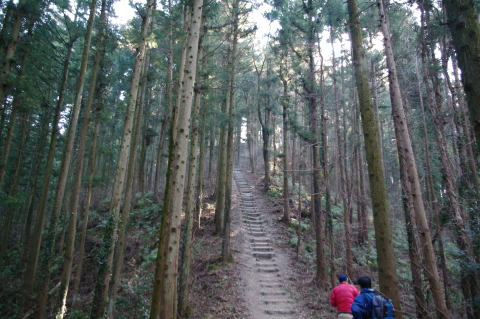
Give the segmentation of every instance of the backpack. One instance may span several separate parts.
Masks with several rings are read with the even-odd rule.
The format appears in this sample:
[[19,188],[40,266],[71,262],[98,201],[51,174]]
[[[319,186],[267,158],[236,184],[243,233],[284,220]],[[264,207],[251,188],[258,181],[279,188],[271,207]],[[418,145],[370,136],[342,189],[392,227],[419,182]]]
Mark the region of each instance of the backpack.
[[372,303],[372,310],[370,318],[373,319],[394,319],[395,317],[394,312],[394,308],[393,304],[391,300],[375,292],[375,294],[371,301]]

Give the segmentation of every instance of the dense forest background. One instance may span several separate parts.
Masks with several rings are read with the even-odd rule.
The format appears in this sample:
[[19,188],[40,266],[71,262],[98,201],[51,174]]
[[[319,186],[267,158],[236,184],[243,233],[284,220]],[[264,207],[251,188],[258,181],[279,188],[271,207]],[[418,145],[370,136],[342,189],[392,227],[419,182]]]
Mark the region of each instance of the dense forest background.
[[[196,310],[198,267],[192,267],[206,250],[217,257],[205,268],[228,267],[236,262],[231,246],[231,219],[236,210],[234,167],[260,176],[263,192],[275,206],[288,243],[322,298],[335,284],[337,272],[345,272],[352,278],[365,273],[373,276],[379,290],[394,301],[398,318],[479,318],[480,310],[480,180],[478,169],[480,130],[480,3],[472,0],[315,0],[224,0],[147,0],[132,6],[136,16],[123,26],[112,24],[114,0],[0,0],[0,263],[0,318],[205,318]],[[270,33],[259,43],[257,34],[264,25],[248,17],[261,9],[270,23]],[[209,247],[204,245],[205,228],[220,244]],[[321,309],[314,318],[326,318]]]

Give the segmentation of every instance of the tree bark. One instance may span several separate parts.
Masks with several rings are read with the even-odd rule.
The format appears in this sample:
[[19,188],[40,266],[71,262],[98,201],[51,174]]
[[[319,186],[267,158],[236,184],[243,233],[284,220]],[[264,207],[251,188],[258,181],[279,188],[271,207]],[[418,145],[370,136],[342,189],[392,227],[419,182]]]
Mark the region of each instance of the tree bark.
[[467,98],[468,107],[470,112],[470,119],[476,136],[477,144],[480,140],[480,92],[478,88],[480,85],[480,27],[478,20],[478,16],[475,4],[473,0],[443,0],[448,19],[447,23],[452,34],[452,41],[457,54],[458,63],[462,72],[462,79],[464,88]]
[[228,85],[229,85],[227,93],[228,125],[227,143],[226,152],[226,172],[225,195],[225,207],[224,230],[224,235],[222,243],[222,258],[224,262],[232,261],[232,256],[230,250],[231,208],[232,195],[233,169],[233,154],[234,150],[233,143],[234,120],[235,98],[235,78],[237,55],[237,48],[239,33],[239,10],[240,0],[234,0],[232,7],[232,32],[232,38],[230,46],[230,51],[228,63]]
[[203,0],[193,0],[191,14],[191,23],[189,23],[185,46],[186,50],[185,59],[180,72],[184,74],[179,86],[176,110],[178,110],[174,125],[173,138],[169,151],[173,160],[169,163],[164,204],[160,229],[158,249],[150,315],[150,319],[169,319],[177,317],[177,279],[180,226],[182,207],[182,200],[185,186],[184,181],[188,151],[189,125],[192,106],[194,84],[196,76],[198,45],[202,18]]
[[[115,309],[118,290],[121,280],[121,276],[123,269],[126,241],[126,231],[131,210],[134,191],[135,178],[136,170],[138,145],[141,143],[142,136],[141,129],[141,124],[143,117],[144,100],[138,97],[135,111],[132,135],[132,145],[129,150],[130,154],[128,165],[126,180],[126,186],[123,204],[121,211],[120,219],[118,229],[118,240],[115,247],[112,265],[112,277],[108,289],[108,301],[107,318],[112,319],[115,317]],[[142,82],[144,81],[148,71],[149,52],[146,52],[146,57],[142,72]]]
[[31,309],[29,300],[33,293],[38,261],[43,234],[46,215],[46,211],[51,177],[54,163],[57,140],[59,130],[58,125],[63,105],[68,78],[73,45],[76,39],[71,39],[67,45],[67,50],[63,65],[62,76],[58,92],[58,99],[56,105],[52,122],[49,147],[44,174],[43,182],[41,190],[36,219],[31,239],[29,242],[29,246],[25,260],[28,260],[23,280],[23,288],[25,299],[25,310]]
[[288,172],[288,157],[289,153],[288,142],[288,111],[289,105],[288,84],[287,80],[284,74],[285,70],[280,74],[283,88],[283,94],[281,102],[282,106],[282,114],[283,136],[283,158],[282,156],[283,166],[283,220],[286,224],[290,224],[289,197]]
[[462,262],[465,273],[462,279],[462,291],[467,302],[466,309],[468,318],[472,318],[480,312],[474,310],[473,298],[477,295],[477,285],[475,276],[473,272],[469,270],[467,265],[473,262],[473,252],[470,239],[467,233],[465,222],[458,199],[458,192],[454,181],[454,177],[447,148],[447,141],[443,126],[444,121],[441,109],[441,102],[439,94],[435,89],[438,88],[438,82],[430,72],[428,67],[429,59],[429,49],[426,43],[426,28],[428,25],[430,13],[426,9],[423,3],[420,3],[421,17],[421,45],[422,71],[428,99],[427,106],[432,114],[436,140],[442,169],[442,175],[447,198],[450,205],[450,216],[453,221],[457,245],[464,253],[462,258]]
[[[384,42],[387,64],[389,75],[390,96],[392,108],[392,116],[394,125],[400,164],[405,170],[400,172],[405,174],[402,185],[406,194],[407,208],[411,207],[415,213],[416,220],[416,224],[419,229],[420,242],[422,243],[422,249],[424,260],[424,265],[432,294],[436,308],[437,318],[447,319],[451,318],[445,303],[442,292],[431,236],[424,205],[423,196],[411,139],[406,117],[398,79],[396,64],[391,39],[389,22],[385,6],[384,0],[377,0],[377,4],[379,11],[382,31],[384,38]],[[425,306],[421,303],[416,305],[420,308]],[[408,241],[413,244],[415,239]],[[414,258],[410,263],[415,263]]]
[[361,28],[359,18],[359,12],[356,0],[348,0],[348,9],[351,35],[352,49],[352,56],[354,67],[356,83],[359,100],[368,166],[374,223],[376,240],[377,258],[379,269],[379,274],[380,288],[383,293],[393,300],[395,305],[397,318],[402,318],[399,290],[399,284],[396,272],[395,257],[393,251],[392,235],[388,209],[386,190],[384,178],[384,173],[381,161],[381,151],[377,132],[378,123],[376,122],[369,90],[362,41]]
[[[179,268],[179,293],[178,300],[179,316],[182,318],[189,318],[190,271],[192,259],[192,250],[194,215],[194,211],[198,198],[196,197],[195,190],[197,175],[197,169],[199,153],[199,120],[201,104],[202,94],[199,89],[195,89],[194,104],[192,117],[192,122],[190,148],[190,157],[189,155],[187,186],[184,201],[186,201],[185,206],[185,223],[183,233],[183,246],[181,250],[181,264]],[[202,61],[202,48],[200,43],[199,46],[198,60]],[[203,84],[197,82],[198,88]]]
[[119,156],[115,176],[110,207],[110,215],[108,218],[101,249],[98,257],[99,263],[97,279],[90,318],[95,319],[102,318],[105,314],[105,308],[108,301],[108,289],[112,274],[113,259],[118,237],[118,230],[119,216],[123,201],[128,167],[130,159],[130,149],[133,141],[133,127],[141,74],[144,67],[147,46],[146,41],[148,34],[155,5],[155,0],[147,0],[146,7],[146,11],[142,21],[140,41],[137,51],[129,95],[129,99]]
[[67,310],[67,300],[72,270],[74,254],[77,225],[78,211],[80,207],[80,196],[82,184],[82,179],[84,167],[85,152],[88,132],[90,125],[90,118],[91,112],[95,98],[95,94],[97,86],[97,80],[104,54],[103,44],[105,36],[106,22],[107,0],[102,0],[98,35],[96,41],[97,50],[95,54],[90,83],[88,90],[88,99],[83,112],[82,126],[80,130],[78,151],[76,156],[77,160],[74,175],[73,186],[70,210],[69,223],[67,234],[65,252],[61,277],[61,283],[59,293],[60,305],[56,312],[56,319],[63,319]]
[[88,63],[88,56],[94,23],[95,13],[97,4],[95,0],[90,1],[89,15],[82,53],[80,71],[77,79],[75,91],[75,97],[68,129],[66,144],[65,144],[59,178],[57,184],[54,203],[47,232],[47,237],[46,241],[44,259],[42,263],[42,268],[45,273],[42,283],[43,287],[39,295],[37,315],[37,319],[42,319],[46,317],[46,306],[48,295],[48,289],[51,273],[50,265],[55,251],[55,240],[58,221],[62,207],[71,161],[76,133],[83,95],[83,91]]

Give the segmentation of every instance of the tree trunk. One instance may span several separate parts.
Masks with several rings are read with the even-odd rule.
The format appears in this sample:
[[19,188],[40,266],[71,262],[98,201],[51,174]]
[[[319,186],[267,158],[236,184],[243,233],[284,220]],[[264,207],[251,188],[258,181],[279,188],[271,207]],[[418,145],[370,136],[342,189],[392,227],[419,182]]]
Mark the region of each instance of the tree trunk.
[[[316,274],[315,278],[317,285],[325,288],[327,282],[327,265],[325,261],[324,243],[324,233],[323,226],[325,218],[321,211],[321,200],[322,196],[320,186],[321,161],[320,154],[319,142],[317,92],[315,86],[316,82],[315,73],[315,62],[314,53],[315,39],[314,28],[310,26],[306,42],[307,49],[306,58],[308,62],[308,68],[306,76],[302,80],[309,111],[309,122],[311,139],[307,142],[311,143],[312,172],[311,176],[312,180],[313,225],[315,226],[316,250]],[[313,2],[309,0],[305,10],[310,24],[314,24],[313,9],[312,10]]]
[[460,249],[464,251],[462,261],[464,273],[462,281],[462,291],[467,302],[466,311],[468,318],[472,318],[480,312],[474,310],[473,298],[477,293],[477,285],[475,275],[467,266],[473,261],[473,253],[470,240],[466,228],[466,223],[462,214],[460,205],[458,201],[458,193],[455,184],[449,155],[447,149],[447,141],[443,126],[444,120],[440,105],[441,101],[438,93],[435,92],[438,82],[430,72],[428,66],[429,58],[429,50],[426,43],[426,28],[428,24],[430,15],[421,2],[420,6],[421,14],[421,39],[422,49],[421,53],[422,61],[422,70],[424,77],[424,81],[427,92],[428,101],[427,105],[432,114],[435,133],[440,159],[442,175],[446,192],[446,197],[450,205],[450,216],[453,221],[457,244]]
[[185,185],[184,180],[186,169],[190,117],[192,107],[193,91],[196,74],[198,46],[202,16],[203,0],[194,0],[191,9],[191,21],[189,25],[185,45],[186,50],[185,59],[180,72],[184,74],[182,81],[180,81],[176,109],[177,119],[174,123],[173,139],[169,150],[172,160],[169,164],[167,177],[165,197],[162,215],[162,221],[160,229],[158,249],[150,315],[150,319],[171,319],[177,317],[177,280],[180,227],[182,208],[182,202]]
[[194,217],[197,222],[197,228],[201,228],[201,216],[203,204],[205,183],[204,179],[205,175],[206,139],[206,124],[207,120],[205,111],[202,112],[201,121],[202,124],[200,132],[200,143],[198,171],[198,177],[196,183],[195,195],[197,199],[195,208]]
[[71,39],[67,45],[67,50],[63,66],[62,76],[59,88],[59,94],[54,113],[52,122],[50,140],[42,187],[38,206],[37,215],[32,235],[27,252],[27,256],[24,257],[27,261],[26,269],[23,280],[23,288],[25,299],[25,310],[32,308],[28,299],[32,297],[37,269],[38,261],[45,223],[48,194],[55,156],[58,132],[59,130],[58,125],[63,105],[68,78],[70,61],[72,53],[73,45],[75,41]]
[[[19,0],[13,13],[13,19],[9,42],[6,47],[5,54],[2,65],[0,71],[0,105],[3,105],[8,87],[10,83],[8,79],[14,56],[20,37],[21,26],[22,20],[24,16],[22,12],[27,8],[23,8],[26,4],[26,0]],[[3,182],[4,172],[5,167],[0,165],[0,186]]]
[[[217,171],[215,193],[216,200],[215,209],[215,232],[221,235],[224,231],[224,225],[225,193],[226,171],[226,145],[225,132],[226,134],[225,123],[220,128],[220,134],[218,150]],[[227,111],[227,100],[228,96],[226,96],[223,104],[222,105],[222,112],[224,115]]]
[[[431,236],[424,205],[422,192],[411,140],[399,84],[395,59],[392,46],[388,16],[384,6],[384,0],[376,0],[380,15],[382,32],[384,37],[384,42],[387,64],[389,75],[390,96],[392,108],[392,116],[394,124],[398,152],[400,160],[400,165],[404,167],[404,171],[400,172],[406,175],[402,180],[402,184],[407,202],[406,207],[412,208],[415,213],[417,227],[419,228],[420,241],[422,244],[425,272],[427,276],[436,308],[437,318],[449,319],[450,317],[442,292]],[[420,308],[425,306],[422,304],[416,304]],[[414,243],[415,239],[408,241]],[[416,260],[411,260],[412,264]]]
[[231,211],[233,172],[233,154],[234,150],[233,146],[234,140],[233,141],[235,98],[235,78],[237,55],[237,45],[239,34],[239,10],[240,0],[234,0],[232,7],[232,41],[230,45],[230,50],[228,64],[227,68],[228,68],[229,85],[227,93],[228,125],[227,143],[226,170],[225,197],[224,235],[222,243],[222,258],[224,262],[232,261],[232,256],[230,250]]
[[283,219],[286,224],[290,224],[289,199],[288,171],[288,142],[288,120],[287,115],[289,104],[288,87],[288,83],[286,79],[282,77],[283,92],[283,96],[281,101],[282,105],[282,113],[283,135],[283,191]]
[[[123,269],[124,258],[126,242],[126,231],[131,210],[134,191],[135,178],[136,174],[137,154],[138,146],[142,141],[141,124],[143,117],[144,99],[137,97],[137,105],[135,111],[132,135],[132,144],[129,151],[130,153],[127,172],[125,193],[123,202],[118,229],[118,240],[115,246],[112,267],[112,277],[108,289],[108,301],[107,318],[112,319],[115,317],[115,309],[118,290],[121,280],[121,276]],[[146,52],[145,62],[143,66],[142,75],[141,86],[144,86],[145,77],[147,76],[148,68],[149,52]]]
[[111,280],[113,259],[116,243],[117,245],[119,215],[123,202],[127,172],[130,159],[130,150],[133,140],[132,134],[141,74],[144,66],[147,47],[146,42],[155,5],[155,0],[147,0],[146,7],[146,11],[142,21],[140,42],[137,51],[131,84],[121,146],[119,154],[113,187],[110,208],[110,213],[104,235],[102,246],[103,246],[98,257],[99,263],[97,279],[90,318],[95,319],[102,318],[105,314],[105,307],[108,301],[108,288]]
[[477,144],[480,140],[480,92],[478,88],[480,85],[480,62],[479,58],[480,52],[480,28],[476,6],[473,0],[443,0],[448,19],[447,23],[452,34],[452,41],[456,51],[459,66],[462,72],[462,79],[470,113],[470,119],[476,136]]
[[396,272],[395,257],[393,253],[393,248],[391,228],[389,217],[386,189],[384,178],[384,173],[381,161],[381,153],[378,135],[378,123],[376,122],[368,86],[368,82],[364,57],[365,53],[362,44],[361,28],[359,18],[359,13],[356,0],[348,0],[348,9],[350,25],[352,48],[352,57],[354,65],[356,83],[359,99],[363,130],[365,142],[365,147],[368,166],[376,240],[377,257],[379,269],[379,274],[380,288],[383,293],[393,300],[396,310],[396,315],[398,319],[402,319],[402,315],[400,301],[399,284]]
[[[147,150],[148,148],[147,141],[147,137],[145,128],[147,123],[145,117],[149,112],[148,98],[147,94],[148,88],[147,89],[148,79],[148,69],[144,69],[139,91],[139,97],[137,103],[142,108],[141,120],[139,128],[137,133],[140,137],[139,146],[140,144],[140,155],[138,161],[138,171],[137,176],[138,192],[143,196],[145,192],[145,171]],[[147,66],[149,65],[149,55],[147,52],[144,65]]]
[[78,295],[83,272],[83,267],[85,255],[85,245],[87,233],[89,217],[93,194],[94,186],[94,178],[96,173],[98,137],[100,132],[100,127],[101,121],[100,116],[101,108],[95,109],[96,115],[93,135],[90,147],[90,154],[87,173],[88,179],[87,187],[83,211],[83,216],[81,226],[78,263],[76,275],[74,282],[73,294],[74,300],[74,307],[77,300]]
[[[196,206],[197,198],[195,192],[197,173],[197,169],[199,153],[199,133],[198,135],[199,125],[198,120],[200,113],[202,94],[200,90],[196,88],[194,99],[194,105],[192,117],[191,137],[190,146],[190,153],[188,167],[188,182],[184,199],[185,203],[185,223],[183,233],[183,245],[181,251],[181,264],[179,268],[179,281],[178,310],[180,318],[188,318],[189,314],[190,272],[192,258],[192,251],[194,212]],[[202,61],[202,48],[200,43],[199,46],[198,61]],[[197,86],[201,87],[202,83],[197,82]]]
[[68,129],[66,144],[65,144],[59,178],[57,184],[54,203],[47,232],[47,237],[45,246],[46,250],[42,264],[42,268],[46,275],[42,281],[43,289],[39,294],[37,319],[42,319],[46,317],[46,308],[48,289],[51,273],[50,265],[52,261],[55,250],[55,240],[58,221],[62,206],[69,172],[80,111],[83,94],[83,90],[88,64],[88,56],[94,23],[96,7],[96,1],[92,0],[90,4],[89,15],[82,53],[80,71],[77,79],[75,91],[75,97]]

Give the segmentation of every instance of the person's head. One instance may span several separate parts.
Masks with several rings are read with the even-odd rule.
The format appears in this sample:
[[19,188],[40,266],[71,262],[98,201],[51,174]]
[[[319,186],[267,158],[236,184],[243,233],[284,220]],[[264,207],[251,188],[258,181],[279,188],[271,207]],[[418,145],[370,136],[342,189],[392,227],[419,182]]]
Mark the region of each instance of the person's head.
[[357,283],[362,289],[367,288],[371,288],[372,285],[371,278],[367,276],[362,276],[357,279]]
[[349,279],[348,278],[345,274],[338,274],[337,277],[340,283],[345,282]]

